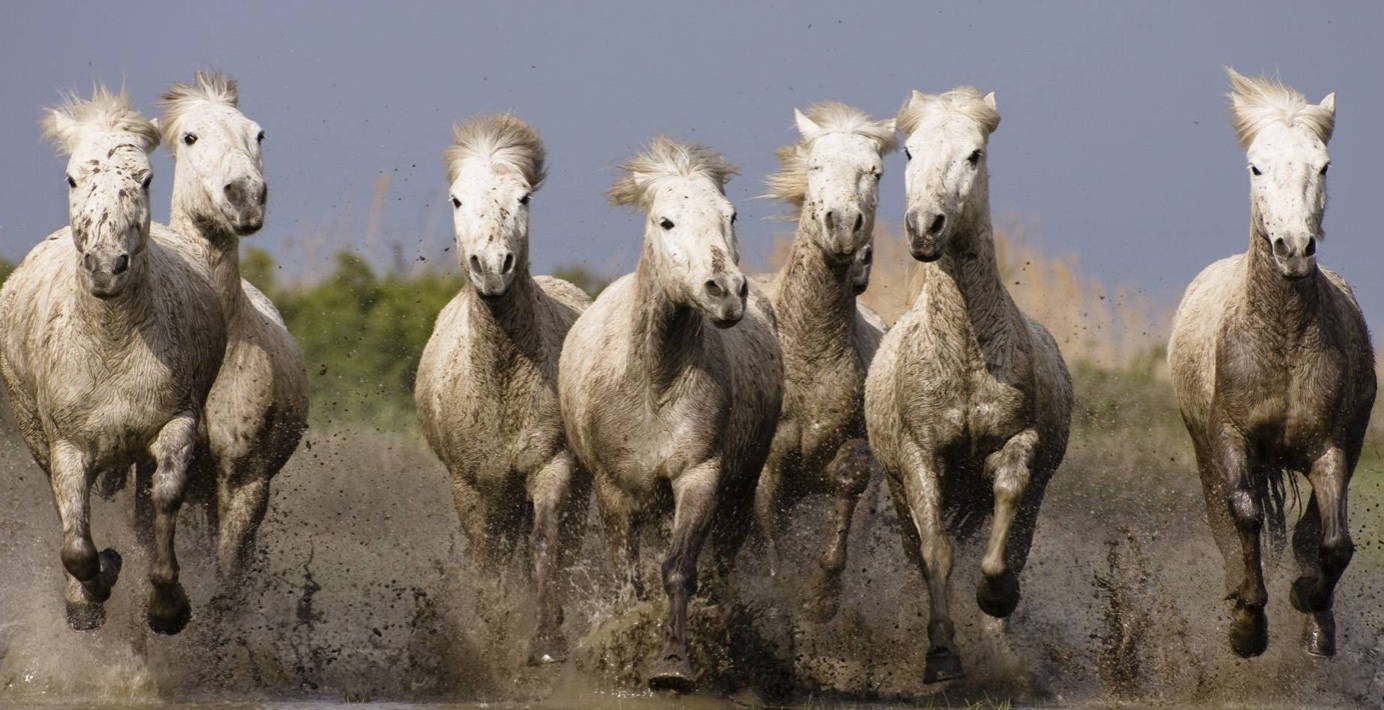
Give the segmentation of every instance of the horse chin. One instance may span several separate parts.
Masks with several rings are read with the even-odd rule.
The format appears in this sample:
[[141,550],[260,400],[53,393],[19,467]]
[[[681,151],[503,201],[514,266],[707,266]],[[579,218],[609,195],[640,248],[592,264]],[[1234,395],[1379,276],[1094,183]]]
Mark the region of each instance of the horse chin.
[[940,243],[936,243],[931,245],[923,246],[910,245],[910,254],[916,260],[927,263],[933,262],[939,259],[943,255],[943,250]]

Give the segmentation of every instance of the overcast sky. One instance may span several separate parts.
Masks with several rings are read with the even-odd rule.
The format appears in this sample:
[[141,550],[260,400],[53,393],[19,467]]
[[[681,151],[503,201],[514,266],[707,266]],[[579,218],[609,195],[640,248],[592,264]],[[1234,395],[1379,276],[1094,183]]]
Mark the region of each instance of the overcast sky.
[[[380,241],[399,240],[405,261],[436,260],[452,240],[440,157],[453,121],[480,112],[513,110],[541,130],[550,155],[550,178],[533,202],[533,256],[540,273],[561,262],[583,261],[608,273],[631,269],[642,234],[640,217],[606,205],[601,195],[613,176],[611,166],[657,131],[709,143],[743,168],[730,187],[748,260],[760,261],[775,235],[791,228],[776,220],[782,206],[759,199],[775,147],[795,139],[790,110],[821,100],[843,100],[879,117],[892,115],[913,87],[932,93],[965,83],[996,92],[1003,121],[991,144],[992,205],[997,216],[1015,216],[1031,226],[1029,239],[1051,254],[1078,254],[1086,271],[1110,285],[1136,285],[1158,300],[1173,301],[1199,269],[1247,244],[1247,181],[1244,157],[1226,123],[1223,64],[1249,74],[1276,73],[1315,101],[1336,90],[1338,115],[1322,261],[1352,281],[1369,317],[1384,318],[1384,239],[1370,221],[1384,188],[1384,95],[1384,2],[1199,2],[969,2],[943,7],[927,3],[817,2],[443,3],[142,3],[23,3],[7,8],[0,35],[0,252],[13,260],[67,219],[63,163],[38,137],[39,107],[55,102],[58,90],[124,81],[136,102],[150,112],[158,93],[199,67],[218,67],[240,79],[243,110],[265,127],[270,206],[266,229],[246,242],[270,248],[296,273],[324,273],[332,252],[351,247],[387,259],[386,244],[365,244],[371,192],[382,175],[391,177]],[[903,206],[902,156],[888,158],[879,214],[881,222],[899,224]],[[162,150],[156,164],[155,218],[165,220],[173,166]]]

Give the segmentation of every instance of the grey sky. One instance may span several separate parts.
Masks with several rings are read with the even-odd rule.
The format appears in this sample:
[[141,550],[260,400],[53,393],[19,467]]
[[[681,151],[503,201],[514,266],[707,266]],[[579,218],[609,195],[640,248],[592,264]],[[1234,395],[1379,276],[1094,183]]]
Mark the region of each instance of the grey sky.
[[[1248,203],[1244,159],[1226,122],[1224,63],[1248,74],[1276,72],[1315,101],[1334,89],[1339,107],[1322,262],[1350,278],[1369,316],[1384,317],[1384,282],[1373,273],[1384,261],[1384,245],[1370,221],[1384,187],[1381,84],[1384,3],[1182,2],[1128,6],[1115,2],[890,4],[838,0],[786,3],[498,3],[483,5],[403,3],[27,3],[8,8],[0,36],[0,254],[14,259],[67,219],[62,163],[38,138],[39,107],[54,102],[58,90],[125,81],[136,102],[149,111],[157,94],[198,67],[219,67],[241,80],[242,109],[266,128],[270,207],[266,229],[250,242],[278,252],[295,272],[325,272],[331,252],[361,245],[374,182],[384,173],[393,179],[382,232],[403,242],[405,259],[436,258],[452,239],[440,157],[452,121],[479,112],[513,109],[541,130],[550,152],[550,179],[534,201],[533,255],[539,272],[572,260],[613,272],[631,268],[642,235],[639,217],[603,203],[613,164],[657,131],[709,143],[743,168],[728,190],[741,212],[740,231],[749,260],[758,261],[786,224],[769,219],[783,208],[758,196],[775,147],[793,140],[791,107],[831,98],[856,105],[878,117],[892,115],[912,87],[935,93],[961,83],[996,91],[1003,122],[991,145],[992,203],[997,215],[1013,215],[1034,226],[1028,237],[1050,254],[1078,253],[1086,271],[1111,285],[1132,283],[1169,302],[1204,264],[1245,247]],[[879,219],[897,225],[902,215],[902,156],[888,158]],[[163,150],[156,163],[156,219],[166,218],[172,166]],[[292,239],[306,231],[333,227],[326,243],[308,251]]]

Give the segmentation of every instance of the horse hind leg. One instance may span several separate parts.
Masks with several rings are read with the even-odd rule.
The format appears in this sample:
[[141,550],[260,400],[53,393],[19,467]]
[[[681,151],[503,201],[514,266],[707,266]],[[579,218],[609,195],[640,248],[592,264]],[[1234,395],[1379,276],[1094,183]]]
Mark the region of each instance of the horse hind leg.
[[65,595],[67,624],[74,630],[84,631],[99,628],[105,621],[104,604],[118,578],[122,563],[121,557],[112,549],[107,548],[98,553],[91,537],[90,527],[89,468],[83,455],[76,447],[59,441],[53,448],[50,457],[50,481],[62,528],[63,538],[61,557],[67,576]]
[[1314,489],[1307,509],[1292,538],[1302,574],[1292,584],[1290,599],[1295,608],[1306,615],[1305,648],[1310,655],[1331,656],[1335,654],[1335,626],[1332,608],[1335,587],[1353,555],[1354,547],[1348,530],[1346,489],[1351,473],[1345,454],[1338,448],[1332,448],[1314,462],[1308,477]]
[[809,619],[819,623],[828,621],[835,616],[839,608],[842,585],[841,577],[847,558],[848,538],[857,505],[869,482],[874,461],[867,442],[863,439],[850,439],[842,445],[825,470],[834,492],[834,506],[826,541],[817,561],[817,566],[804,591],[804,609]]

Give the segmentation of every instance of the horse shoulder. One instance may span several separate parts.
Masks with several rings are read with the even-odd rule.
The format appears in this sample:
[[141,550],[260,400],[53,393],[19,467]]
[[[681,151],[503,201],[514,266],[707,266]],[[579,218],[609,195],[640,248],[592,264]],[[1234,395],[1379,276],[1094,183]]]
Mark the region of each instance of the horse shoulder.
[[1168,361],[1175,391],[1184,417],[1191,422],[1204,422],[1209,413],[1215,382],[1216,350],[1227,311],[1227,305],[1243,287],[1243,253],[1216,261],[1203,269],[1187,288],[1174,315],[1168,346]]

